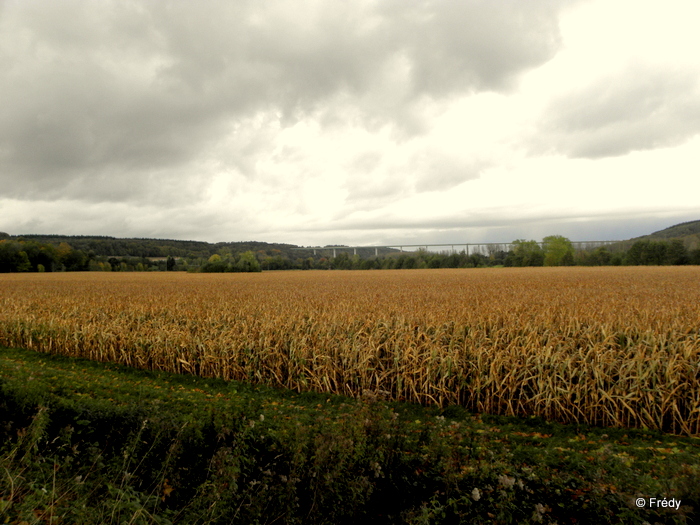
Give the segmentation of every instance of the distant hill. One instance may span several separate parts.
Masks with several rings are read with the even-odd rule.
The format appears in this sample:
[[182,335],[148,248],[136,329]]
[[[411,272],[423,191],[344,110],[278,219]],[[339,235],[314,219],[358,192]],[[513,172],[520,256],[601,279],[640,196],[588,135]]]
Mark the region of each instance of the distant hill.
[[[43,244],[51,244],[57,246],[64,242],[74,249],[99,257],[143,257],[147,258],[186,257],[208,258],[223,249],[232,253],[240,253],[251,251],[271,257],[281,256],[293,260],[314,256],[314,248],[307,249],[291,244],[251,241],[210,243],[201,241],[139,238],[118,238],[106,236],[77,236],[30,234],[20,235],[9,235],[0,231],[0,239],[34,241]],[[374,256],[374,248],[357,249],[358,254],[363,257]],[[329,256],[332,252],[328,250],[316,250],[317,258]],[[399,251],[395,249],[380,249],[379,253],[383,255]]]
[[[251,251],[271,257],[280,256],[293,260],[312,256],[321,257],[330,255],[330,250],[322,251],[318,249],[315,255],[313,249],[304,250],[300,247],[292,244],[260,242],[256,241],[208,243],[203,241],[137,238],[118,238],[106,236],[77,236],[32,234],[20,235],[10,235],[0,231],[0,239],[35,241],[41,244],[52,244],[57,246],[61,243],[67,243],[74,249],[99,257],[133,257],[162,258],[170,256],[207,258],[223,249],[235,253]],[[607,246],[611,251],[626,250],[635,242],[642,240],[665,241],[680,238],[689,250],[700,248],[700,220],[678,224],[656,232],[617,243]],[[357,254],[364,258],[374,256],[374,248],[357,249]],[[395,249],[379,249],[380,255],[387,255],[399,251]]]
[[118,238],[106,236],[76,236],[27,234],[7,237],[16,240],[35,241],[42,244],[49,244],[58,245],[62,243],[66,243],[76,250],[81,250],[87,253],[92,253],[97,256],[116,257],[146,257],[151,258],[172,256],[177,257],[203,257],[207,258],[222,249],[226,249],[236,253],[251,250],[255,252],[263,251],[270,255],[282,253],[289,255],[293,253],[291,249],[296,245],[250,241],[246,242],[228,242],[211,243],[200,241],[188,241],[165,239],[127,238]]
[[700,248],[700,220],[695,220],[678,224],[650,234],[630,239],[627,243],[643,240],[660,241],[667,241],[673,239],[678,239],[682,240],[688,249],[693,249]]

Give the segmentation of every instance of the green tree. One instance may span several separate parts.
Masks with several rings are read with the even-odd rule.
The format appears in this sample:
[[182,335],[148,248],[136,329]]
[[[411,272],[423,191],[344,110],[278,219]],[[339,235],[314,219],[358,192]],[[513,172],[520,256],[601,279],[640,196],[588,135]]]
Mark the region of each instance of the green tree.
[[692,250],[688,252],[689,259],[689,264],[698,265],[700,265],[700,248],[697,248]]
[[607,247],[601,246],[591,250],[581,250],[576,253],[575,258],[575,264],[586,266],[601,266],[613,264],[613,256]]
[[339,251],[336,256],[336,257],[332,259],[332,269],[352,269],[352,262],[348,253],[344,251]]
[[73,251],[72,247],[68,244],[64,242],[61,242],[56,250],[56,256],[59,263],[65,266],[66,265],[66,261],[70,256]]
[[31,264],[26,252],[24,251],[18,251],[16,259],[16,270],[19,272],[27,272],[31,270]]
[[31,264],[26,252],[22,250],[23,245],[19,242],[14,242],[6,240],[0,240],[0,272],[25,272],[31,270]]
[[682,240],[678,239],[673,239],[669,244],[668,248],[666,251],[666,263],[672,265],[684,265],[689,264],[690,260],[689,253]]
[[237,270],[243,272],[262,272],[260,264],[252,251],[247,251],[242,253],[237,263]]
[[506,260],[506,266],[516,266],[520,267],[525,266],[542,266],[544,261],[544,252],[535,240],[526,241],[523,239],[519,239],[512,242],[513,248]]
[[548,236],[543,239],[544,249],[544,266],[554,266],[573,265],[574,261],[574,251],[572,243],[568,238],[558,235],[551,236]]
[[628,251],[625,257],[625,264],[630,265],[662,265],[666,262],[668,246],[667,242],[661,242],[645,240],[641,240],[634,243]]
[[201,270],[203,272],[225,272],[228,266],[227,262],[223,260],[219,254],[215,254],[210,257],[206,263],[202,265]]
[[26,252],[31,264],[32,268],[38,270],[39,265],[43,266],[46,272],[46,268],[50,271],[57,261],[55,247],[51,245],[43,245],[35,241],[23,242],[23,251]]

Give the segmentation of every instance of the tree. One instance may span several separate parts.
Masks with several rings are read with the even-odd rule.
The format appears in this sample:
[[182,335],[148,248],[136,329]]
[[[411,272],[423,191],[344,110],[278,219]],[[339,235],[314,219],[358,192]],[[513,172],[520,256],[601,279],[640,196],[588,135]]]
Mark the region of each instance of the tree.
[[262,272],[260,264],[252,251],[247,251],[242,253],[238,261],[237,266],[237,270],[243,272]]
[[338,252],[336,257],[332,259],[332,269],[350,269],[352,265],[348,252],[343,251]]
[[25,272],[31,270],[31,264],[26,252],[22,250],[22,243],[5,240],[0,240],[0,272]]
[[65,242],[61,242],[56,250],[56,256],[60,264],[66,265],[66,260],[70,255],[73,250],[71,246]]
[[697,248],[692,250],[688,252],[689,259],[689,264],[698,265],[700,265],[700,248]]
[[483,267],[487,266],[487,257],[480,253],[473,253],[468,257],[469,263],[469,267],[480,268],[478,267]]
[[684,265],[689,264],[690,260],[689,253],[682,240],[678,239],[672,239],[666,251],[666,263],[672,265]]
[[63,263],[67,271],[85,271],[89,269],[89,259],[87,255],[81,250],[72,250],[65,259]]
[[551,236],[548,236],[543,239],[544,249],[544,266],[554,266],[573,265],[574,261],[574,251],[572,243],[568,238],[558,235]]
[[586,266],[601,266],[613,264],[613,257],[608,248],[603,245],[592,250],[581,250],[576,253],[575,264]]
[[222,257],[218,254],[213,254],[208,260],[201,268],[201,272],[222,272],[226,271],[228,265],[226,261],[222,260]]
[[512,242],[513,250],[506,259],[506,266],[542,266],[544,261],[544,254],[538,243],[534,240],[526,241],[523,239],[519,239]]
[[26,252],[31,264],[32,268],[37,270],[40,265],[44,267],[44,271],[51,271],[57,260],[55,247],[51,245],[43,245],[35,241],[30,241],[23,243],[23,250]]
[[666,261],[667,256],[668,244],[664,242],[660,242],[644,240],[641,240],[634,243],[628,251],[625,257],[625,263],[629,265],[663,265]]
[[31,264],[27,255],[26,251],[18,251],[16,258],[16,271],[21,272],[27,272],[31,270]]

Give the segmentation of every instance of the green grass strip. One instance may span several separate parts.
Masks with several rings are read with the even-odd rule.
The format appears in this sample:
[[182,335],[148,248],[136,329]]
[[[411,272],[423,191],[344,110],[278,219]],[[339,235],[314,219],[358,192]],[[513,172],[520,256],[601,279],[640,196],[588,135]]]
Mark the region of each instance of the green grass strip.
[[[310,393],[298,393],[256,385],[151,371],[2,347],[0,363],[0,523],[357,523],[692,523],[700,503],[700,439],[642,430],[601,428],[551,423],[538,418],[510,418],[471,414],[458,407],[438,408]],[[642,497],[646,506],[639,508],[636,501]]]

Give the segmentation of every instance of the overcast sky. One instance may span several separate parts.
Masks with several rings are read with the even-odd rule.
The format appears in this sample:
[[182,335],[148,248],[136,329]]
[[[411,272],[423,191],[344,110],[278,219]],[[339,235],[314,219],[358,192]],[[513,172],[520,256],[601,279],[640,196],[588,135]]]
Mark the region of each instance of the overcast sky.
[[576,240],[626,239],[700,217],[700,2],[628,0],[305,1],[241,0],[216,2],[100,0],[0,0],[0,230],[11,234],[42,233],[230,241],[254,240],[305,245],[467,242],[499,242],[561,234]]

